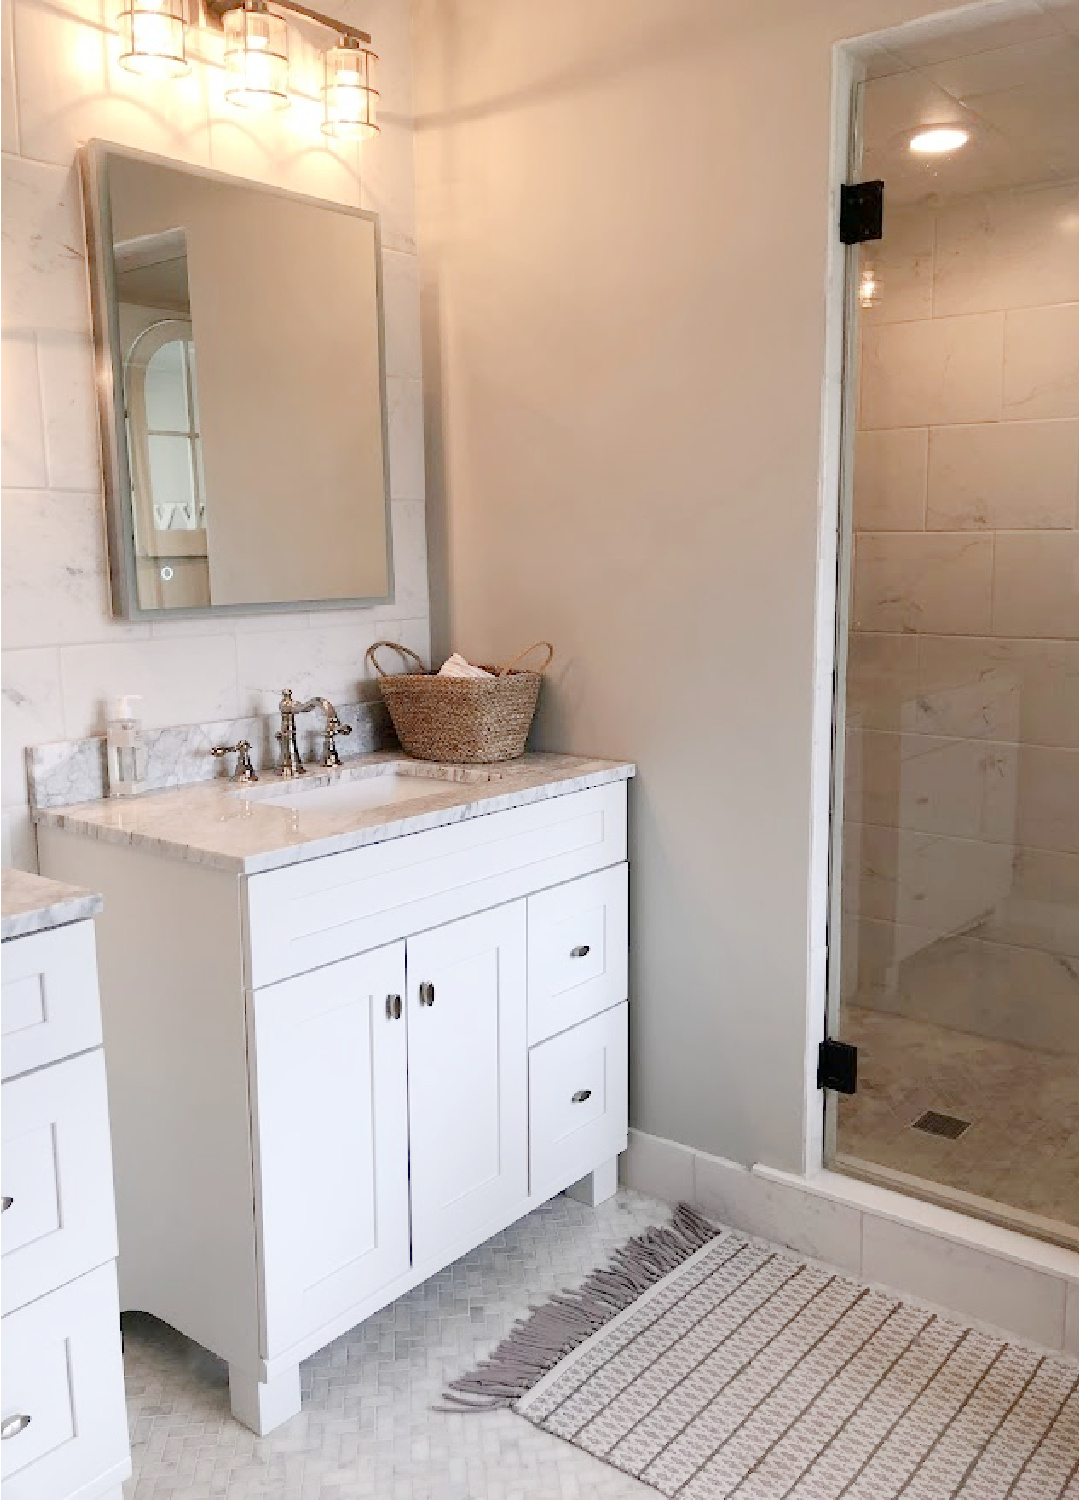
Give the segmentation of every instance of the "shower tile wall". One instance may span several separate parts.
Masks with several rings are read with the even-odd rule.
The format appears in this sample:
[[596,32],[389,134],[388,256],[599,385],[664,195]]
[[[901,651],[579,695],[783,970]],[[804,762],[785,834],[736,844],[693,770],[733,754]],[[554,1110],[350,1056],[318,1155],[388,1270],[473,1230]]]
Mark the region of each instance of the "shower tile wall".
[[843,989],[847,1002],[939,1023],[999,1040],[1079,1054],[1079,183],[987,195],[888,214],[885,241],[865,254],[879,287],[875,305],[862,310],[860,398],[854,495],[854,588],[849,646],[844,860]]

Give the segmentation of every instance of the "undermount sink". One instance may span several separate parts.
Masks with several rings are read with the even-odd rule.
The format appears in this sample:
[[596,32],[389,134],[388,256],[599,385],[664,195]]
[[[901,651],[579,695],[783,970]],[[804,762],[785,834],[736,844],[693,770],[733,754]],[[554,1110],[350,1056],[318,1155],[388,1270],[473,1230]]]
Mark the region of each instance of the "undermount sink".
[[394,807],[399,804],[445,792],[460,784],[485,784],[501,778],[501,772],[491,768],[441,768],[403,765],[396,763],[379,770],[358,775],[345,771],[329,780],[320,775],[302,778],[258,794],[257,800],[263,804],[314,813],[347,813]]

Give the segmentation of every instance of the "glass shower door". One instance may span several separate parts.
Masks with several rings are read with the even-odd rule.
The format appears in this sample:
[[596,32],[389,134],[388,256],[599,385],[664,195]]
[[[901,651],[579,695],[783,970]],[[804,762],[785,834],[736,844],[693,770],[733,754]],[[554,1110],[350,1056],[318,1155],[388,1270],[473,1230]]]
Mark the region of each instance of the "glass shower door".
[[[845,535],[847,588],[840,668],[841,785],[837,789],[829,1033],[859,1046],[859,1089],[853,1096],[830,1096],[829,1155],[832,1166],[1079,1245],[1079,46],[1065,91],[1056,75],[1032,79],[1029,55],[1005,46],[875,78],[862,89],[862,177],[886,180],[885,239],[859,250],[852,301],[849,467]],[[934,126],[953,131],[949,149],[918,154],[917,135]]]

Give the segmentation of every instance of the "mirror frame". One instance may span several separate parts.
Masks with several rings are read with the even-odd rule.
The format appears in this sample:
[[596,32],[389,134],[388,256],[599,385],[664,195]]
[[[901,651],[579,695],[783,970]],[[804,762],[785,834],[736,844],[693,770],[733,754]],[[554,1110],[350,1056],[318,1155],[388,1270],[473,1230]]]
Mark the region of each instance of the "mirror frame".
[[[110,598],[113,617],[143,621],[337,609],[393,603],[394,579],[385,344],[383,271],[380,219],[375,213],[95,139],[80,149],[78,155],[86,231],[93,344],[105,501]],[[141,607],[138,595],[133,491],[125,414],[122,348],[116,294],[108,159],[115,156],[165,168],[371,221],[374,230],[376,309],[383,468],[384,519],[388,591],[378,596],[183,607],[171,609]]]

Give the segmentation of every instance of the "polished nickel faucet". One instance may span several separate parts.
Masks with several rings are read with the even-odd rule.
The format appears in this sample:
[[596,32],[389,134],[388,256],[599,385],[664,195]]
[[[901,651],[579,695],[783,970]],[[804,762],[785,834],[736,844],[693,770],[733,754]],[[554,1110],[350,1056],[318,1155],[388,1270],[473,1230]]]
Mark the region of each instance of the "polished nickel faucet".
[[323,765],[328,768],[340,767],[341,761],[336,745],[336,736],[352,734],[352,726],[341,721],[335,708],[327,699],[323,698],[318,700],[325,713],[326,719],[324,733],[324,748]]
[[333,704],[325,697],[317,696],[301,703],[295,702],[291,688],[285,688],[279,706],[281,727],[276,736],[281,745],[280,775],[284,778],[292,778],[306,773],[299,751],[296,732],[296,716],[321,708],[325,715],[325,751],[322,764],[327,767],[335,767],[342,764],[336,746],[336,736],[351,734],[351,726],[342,722]]

